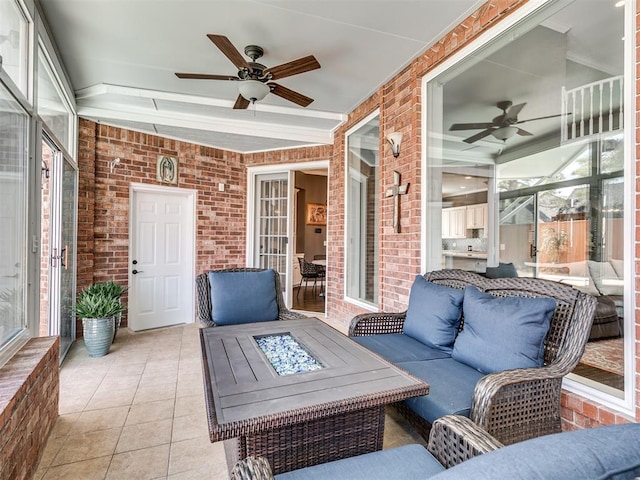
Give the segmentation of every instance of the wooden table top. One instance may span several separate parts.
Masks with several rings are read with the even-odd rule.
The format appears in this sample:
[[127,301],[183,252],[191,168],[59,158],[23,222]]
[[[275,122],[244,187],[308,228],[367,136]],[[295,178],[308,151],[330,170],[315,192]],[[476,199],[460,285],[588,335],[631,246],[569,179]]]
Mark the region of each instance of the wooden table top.
[[[388,362],[316,318],[254,323],[200,329],[206,401],[212,442],[271,428],[275,424],[286,425],[330,415],[336,411],[345,412],[385,404],[428,393],[429,385]],[[310,372],[279,376],[256,343],[255,337],[272,334],[291,334],[324,368]]]

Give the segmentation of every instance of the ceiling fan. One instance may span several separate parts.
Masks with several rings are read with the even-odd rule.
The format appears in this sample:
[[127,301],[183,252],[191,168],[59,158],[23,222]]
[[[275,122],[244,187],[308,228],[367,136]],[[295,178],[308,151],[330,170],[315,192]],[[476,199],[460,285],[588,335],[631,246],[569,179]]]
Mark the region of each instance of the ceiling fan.
[[183,79],[196,79],[237,81],[239,93],[233,108],[238,109],[246,109],[250,104],[263,99],[268,93],[272,93],[305,108],[312,103],[313,99],[295,91],[271,81],[295,75],[320,68],[320,64],[312,54],[274,67],[267,67],[255,61],[265,53],[262,47],[255,45],[245,46],[244,53],[252,60],[248,63],[226,36],[211,34],[206,35],[226,57],[239,69],[237,76],[193,73],[175,73],[177,77]]
[[482,131],[463,140],[465,142],[470,144],[491,135],[500,140],[505,141],[517,134],[523,136],[532,136],[533,134],[514,125],[532,121],[556,117],[560,116],[561,114],[550,115],[522,120],[518,120],[518,115],[527,103],[513,105],[511,101],[499,101],[496,105],[503,113],[495,117],[491,122],[471,123],[456,123],[451,125],[448,131],[454,131],[482,129]]

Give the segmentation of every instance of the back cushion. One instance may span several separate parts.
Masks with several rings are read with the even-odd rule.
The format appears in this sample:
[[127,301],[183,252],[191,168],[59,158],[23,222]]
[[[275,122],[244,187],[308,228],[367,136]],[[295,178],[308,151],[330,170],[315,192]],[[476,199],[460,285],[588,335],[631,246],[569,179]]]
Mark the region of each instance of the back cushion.
[[510,369],[542,366],[544,359],[544,342],[556,304],[553,298],[495,297],[469,285],[465,290],[463,309],[465,321],[464,328],[455,341],[452,354],[453,358],[474,368],[483,373],[491,373]]
[[596,287],[602,295],[623,295],[624,288],[621,280],[612,266],[609,262],[604,262],[588,261],[588,266],[590,274],[594,281]]
[[450,353],[460,324],[464,290],[438,285],[427,281],[418,274],[411,289],[408,308],[403,330],[405,334],[427,345]]
[[277,320],[279,314],[276,298],[275,277],[273,269],[256,272],[209,272],[208,277],[211,288],[211,303],[212,321],[217,325],[225,325]]

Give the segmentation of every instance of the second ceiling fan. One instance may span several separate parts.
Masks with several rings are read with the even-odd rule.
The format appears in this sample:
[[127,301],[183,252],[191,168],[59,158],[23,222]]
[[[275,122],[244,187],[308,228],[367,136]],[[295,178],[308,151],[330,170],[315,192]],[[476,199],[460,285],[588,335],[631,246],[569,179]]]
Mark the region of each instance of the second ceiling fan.
[[551,118],[561,116],[561,114],[557,114],[527,119],[525,120],[518,120],[518,115],[527,103],[513,105],[511,101],[499,101],[496,105],[503,113],[495,117],[490,122],[470,123],[455,123],[450,126],[449,131],[457,131],[482,129],[482,131],[469,137],[464,139],[463,141],[470,144],[491,135],[500,140],[505,141],[516,134],[523,136],[531,136],[534,134],[515,126],[527,122]]
[[188,73],[175,73],[177,77],[183,79],[196,79],[237,81],[239,93],[233,108],[238,109],[246,109],[250,104],[263,99],[269,92],[303,107],[306,107],[313,102],[313,99],[272,81],[299,74],[320,68],[320,64],[312,54],[274,67],[267,67],[255,61],[265,53],[261,46],[251,45],[245,47],[244,52],[252,61],[247,61],[234,46],[227,37],[222,35],[208,34],[207,36],[226,57],[239,69],[237,76],[210,74]]

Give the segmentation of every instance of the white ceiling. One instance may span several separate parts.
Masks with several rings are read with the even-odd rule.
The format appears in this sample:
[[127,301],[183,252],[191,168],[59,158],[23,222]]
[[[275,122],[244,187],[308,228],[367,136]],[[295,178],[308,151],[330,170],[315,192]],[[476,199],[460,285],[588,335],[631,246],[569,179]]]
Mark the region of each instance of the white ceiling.
[[[96,121],[239,152],[251,152],[332,143],[333,131],[346,119],[346,115],[445,33],[483,4],[482,0],[64,0],[39,0],[76,93],[79,115]],[[259,44],[266,52],[258,61],[268,66],[279,65],[310,54],[315,55],[322,69],[282,79],[279,83],[316,100],[304,109],[272,94],[247,110],[232,110],[238,91],[236,82],[204,80],[180,80],[173,73],[184,72],[236,75],[237,69],[205,36],[210,33],[226,35],[240,52],[249,44]]]

